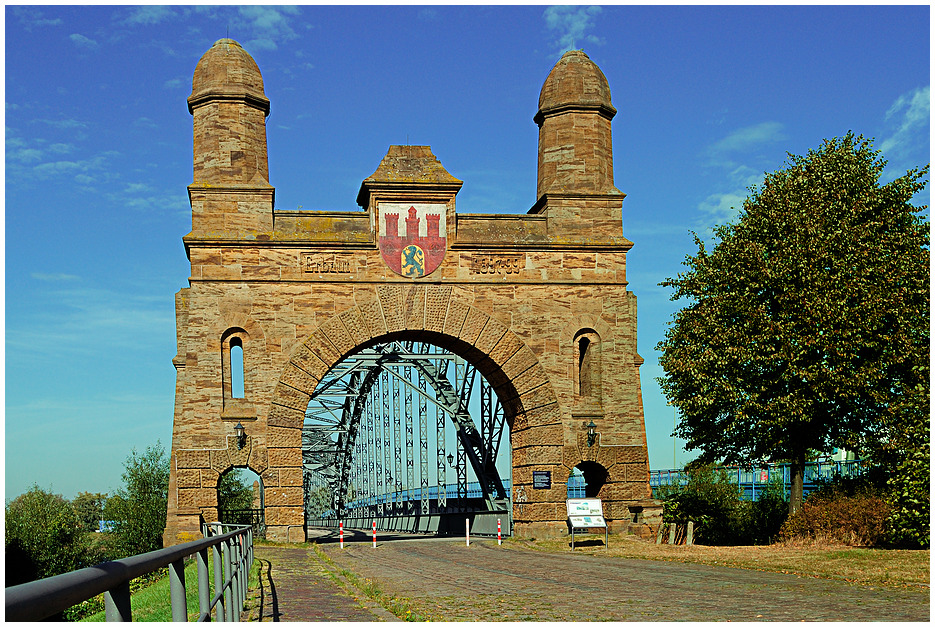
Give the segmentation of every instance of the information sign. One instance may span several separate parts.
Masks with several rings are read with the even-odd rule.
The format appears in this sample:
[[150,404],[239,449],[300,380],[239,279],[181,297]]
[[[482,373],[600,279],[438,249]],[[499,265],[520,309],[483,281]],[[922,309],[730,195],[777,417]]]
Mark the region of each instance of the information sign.
[[533,489],[551,489],[551,471],[533,471]]
[[566,505],[568,520],[571,528],[572,540],[572,550],[574,550],[575,540],[575,530],[580,529],[603,528],[605,531],[605,549],[607,548],[608,528],[604,518],[601,500],[596,498],[586,498],[584,499],[566,499]]

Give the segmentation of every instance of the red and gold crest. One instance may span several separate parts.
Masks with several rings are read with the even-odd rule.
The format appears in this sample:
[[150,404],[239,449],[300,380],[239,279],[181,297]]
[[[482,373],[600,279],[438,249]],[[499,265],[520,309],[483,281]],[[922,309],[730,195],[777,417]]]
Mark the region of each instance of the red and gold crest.
[[383,259],[393,271],[405,277],[416,278],[428,275],[438,267],[443,259],[446,251],[446,204],[379,203],[379,213],[380,229],[379,246]]

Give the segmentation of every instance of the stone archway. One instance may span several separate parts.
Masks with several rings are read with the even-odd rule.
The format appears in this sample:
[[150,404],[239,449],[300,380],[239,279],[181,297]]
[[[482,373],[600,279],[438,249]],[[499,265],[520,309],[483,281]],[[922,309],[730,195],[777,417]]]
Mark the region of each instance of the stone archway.
[[[356,348],[401,336],[416,336],[467,357],[490,382],[503,404],[511,435],[514,501],[519,502],[513,517],[519,534],[565,519],[560,513],[565,497],[564,485],[555,481],[550,489],[533,490],[532,470],[546,471],[558,477],[558,469],[563,466],[561,437],[562,423],[557,401],[546,373],[531,350],[508,327],[485,312],[453,297],[449,287],[416,285],[398,289],[376,288],[374,298],[331,317],[294,349],[276,387],[269,412],[267,437],[270,460],[295,460],[294,448],[301,445],[301,429],[309,399],[322,376]],[[301,494],[291,488],[292,504],[267,503],[267,532],[275,535],[277,523],[300,524]],[[270,466],[269,477],[274,480],[277,472],[301,470],[301,455],[296,465]]]
[[[355,211],[285,211],[274,208],[274,189],[269,183],[265,119],[270,110],[257,64],[235,41],[222,38],[198,62],[188,103],[194,119],[194,181],[189,187],[193,230],[182,238],[192,267],[187,286],[176,294],[178,352],[173,360],[177,374],[166,544],[176,543],[198,534],[200,521],[215,517],[217,475],[238,460],[262,476],[266,494],[267,526],[271,539],[304,540],[301,424],[311,393],[328,369],[355,349],[387,338],[433,339],[469,360],[494,388],[512,422],[514,522],[517,535],[564,533],[564,476],[583,461],[595,461],[608,471],[601,493],[610,526],[628,525],[634,511],[650,512],[659,505],[651,501],[636,336],[636,297],[627,289],[626,256],[633,244],[622,235],[623,194],[613,184],[610,89],[600,69],[580,51],[567,52],[544,81],[535,122],[539,127],[539,171],[536,201],[525,215],[458,213],[455,200],[463,182],[448,173],[428,146],[391,146],[374,172],[362,181]],[[244,398],[230,393],[230,349],[243,353]],[[234,450],[231,439],[237,422],[248,430],[247,447]],[[596,425],[590,440],[584,425]]]

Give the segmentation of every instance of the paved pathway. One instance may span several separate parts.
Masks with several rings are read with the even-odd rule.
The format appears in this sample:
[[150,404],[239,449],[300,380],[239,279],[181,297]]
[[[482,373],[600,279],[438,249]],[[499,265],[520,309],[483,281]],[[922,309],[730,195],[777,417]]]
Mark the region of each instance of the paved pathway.
[[261,565],[259,590],[254,595],[253,608],[245,620],[268,622],[306,622],[339,621],[369,622],[384,620],[396,620],[393,616],[374,603],[369,602],[364,595],[352,596],[328,574],[328,569],[316,556],[312,545],[283,547],[255,546],[255,556]]
[[398,620],[339,575],[343,569],[373,580],[386,598],[396,597],[422,619],[458,621],[726,621],[929,621],[929,591],[871,587],[798,576],[696,564],[615,558],[582,552],[562,554],[540,553],[520,548],[498,547],[495,540],[473,541],[467,548],[463,539],[428,539],[416,536],[380,537],[375,550],[368,535],[349,533],[343,550],[330,537],[318,540],[331,563],[319,559],[311,547],[256,547],[257,558],[272,563],[270,575],[264,574],[265,598],[261,606],[262,620],[303,621],[365,621]]
[[705,565],[605,557],[583,553],[552,554],[497,546],[496,541],[484,540],[466,547],[463,539],[414,539],[380,543],[374,550],[364,537],[361,542],[346,543],[342,551],[335,543],[322,545],[335,564],[378,582],[384,593],[408,599],[411,607],[425,618],[442,620],[513,621],[519,620],[570,621],[610,620],[615,621],[929,621],[929,592],[864,586],[835,581]]

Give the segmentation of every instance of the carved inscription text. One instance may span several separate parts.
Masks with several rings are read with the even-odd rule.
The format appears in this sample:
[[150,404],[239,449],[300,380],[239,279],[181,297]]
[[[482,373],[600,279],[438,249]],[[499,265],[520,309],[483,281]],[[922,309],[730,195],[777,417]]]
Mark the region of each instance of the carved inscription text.
[[348,273],[352,272],[350,260],[346,259],[337,258],[333,255],[324,255],[307,253],[303,255],[303,264],[305,272],[325,274],[339,274]]
[[472,268],[472,273],[477,274],[496,274],[501,275],[518,274],[524,265],[522,256],[475,256]]

